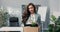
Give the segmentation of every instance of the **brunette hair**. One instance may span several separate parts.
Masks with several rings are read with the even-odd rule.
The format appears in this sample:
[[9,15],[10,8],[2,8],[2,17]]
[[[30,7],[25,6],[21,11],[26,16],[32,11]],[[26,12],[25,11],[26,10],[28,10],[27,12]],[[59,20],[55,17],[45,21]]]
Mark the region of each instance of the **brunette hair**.
[[36,9],[34,4],[33,3],[29,3],[27,6],[27,7],[22,16],[22,22],[25,24],[28,19],[30,15],[29,8],[28,8],[31,4],[34,8],[34,13],[36,13]]

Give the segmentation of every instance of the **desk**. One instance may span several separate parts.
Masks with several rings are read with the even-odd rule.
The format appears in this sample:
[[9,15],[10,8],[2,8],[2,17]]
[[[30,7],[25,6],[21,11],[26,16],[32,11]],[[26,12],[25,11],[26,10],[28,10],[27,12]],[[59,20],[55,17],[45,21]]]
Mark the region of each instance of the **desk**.
[[27,32],[38,32],[38,27],[2,27],[1,26],[0,31],[16,31]]
[[1,26],[0,31],[19,31],[23,32],[23,27],[2,27]]

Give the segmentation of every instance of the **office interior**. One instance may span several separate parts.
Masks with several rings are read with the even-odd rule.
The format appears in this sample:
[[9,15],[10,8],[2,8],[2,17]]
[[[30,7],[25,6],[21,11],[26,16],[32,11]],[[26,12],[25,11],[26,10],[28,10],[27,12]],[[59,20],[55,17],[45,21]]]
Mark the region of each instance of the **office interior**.
[[[29,3],[34,3],[36,7],[36,9],[39,10],[39,7],[47,7],[47,9],[46,9],[46,15],[44,16],[45,18],[44,22],[42,19],[41,22],[42,24],[41,25],[43,26],[41,28],[42,28],[42,31],[41,32],[45,32],[49,30],[49,24],[55,24],[53,21],[50,20],[51,17],[51,15],[54,15],[56,17],[56,19],[60,18],[60,0],[0,0],[0,16],[1,16],[1,13],[4,14],[4,12],[7,12],[5,13],[6,15],[4,15],[3,17],[0,18],[1,19],[4,18],[5,16],[8,16],[5,18],[5,20],[0,20],[0,27],[22,27],[22,25],[21,24],[22,22],[21,21],[22,21],[22,13],[24,12],[25,6],[28,5]],[[12,22],[11,20],[15,19],[15,21]],[[42,13],[45,14],[45,13]],[[3,21],[5,21],[3,22]],[[44,11],[43,11],[44,12]],[[58,31],[59,31],[59,30]]]

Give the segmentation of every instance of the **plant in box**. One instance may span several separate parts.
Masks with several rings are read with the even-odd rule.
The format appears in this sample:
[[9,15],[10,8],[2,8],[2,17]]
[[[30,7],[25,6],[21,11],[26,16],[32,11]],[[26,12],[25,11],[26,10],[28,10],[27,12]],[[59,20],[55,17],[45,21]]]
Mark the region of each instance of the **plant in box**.
[[31,27],[37,27],[39,25],[37,24],[34,22],[33,21]]

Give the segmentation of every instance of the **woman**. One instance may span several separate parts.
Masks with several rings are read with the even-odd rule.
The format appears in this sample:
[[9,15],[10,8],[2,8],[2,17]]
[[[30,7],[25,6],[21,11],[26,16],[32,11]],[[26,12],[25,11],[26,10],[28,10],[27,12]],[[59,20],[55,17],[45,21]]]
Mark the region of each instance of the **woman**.
[[40,16],[36,11],[36,9],[34,4],[33,3],[29,3],[27,6],[27,8],[25,12],[23,13],[22,17],[22,21],[25,27],[26,26],[32,25],[32,23],[34,23],[38,25],[40,28],[41,22]]

